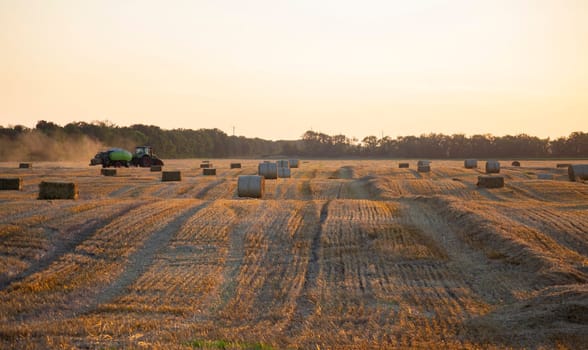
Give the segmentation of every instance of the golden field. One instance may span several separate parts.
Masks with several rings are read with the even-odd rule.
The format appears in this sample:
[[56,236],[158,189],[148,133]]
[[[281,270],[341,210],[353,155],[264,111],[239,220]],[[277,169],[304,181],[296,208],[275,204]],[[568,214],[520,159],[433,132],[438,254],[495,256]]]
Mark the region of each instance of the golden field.
[[[0,163],[1,178],[23,177],[23,191],[0,191],[0,348],[163,349],[424,349],[587,348],[588,339],[588,184],[568,181],[566,168],[556,168],[556,161],[521,161],[522,167],[511,167],[508,160],[501,161],[505,188],[481,189],[475,185],[485,162],[479,162],[478,169],[465,169],[462,161],[433,161],[430,173],[417,173],[414,159],[408,169],[399,169],[397,160],[302,160],[289,179],[266,180],[264,199],[237,198],[237,176],[257,173],[258,160],[212,160],[218,175],[203,177],[199,160],[169,160],[163,170],[181,170],[181,182],[161,182],[161,173],[139,168],[121,168],[115,177],[100,176],[100,168],[80,163],[34,163],[31,169],[18,169],[17,163]],[[40,181],[70,181],[79,184],[79,200],[37,200]],[[554,174],[554,180],[537,180],[539,173]],[[242,162],[242,169],[229,169],[230,162]]]

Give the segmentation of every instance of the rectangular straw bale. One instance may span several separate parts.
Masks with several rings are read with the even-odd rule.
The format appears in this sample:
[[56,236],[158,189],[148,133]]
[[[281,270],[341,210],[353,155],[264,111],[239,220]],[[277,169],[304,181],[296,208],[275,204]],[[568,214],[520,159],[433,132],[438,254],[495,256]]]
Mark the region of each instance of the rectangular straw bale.
[[115,169],[102,168],[101,170],[101,174],[104,176],[116,176],[117,174],[117,170]]
[[162,181],[181,181],[181,172],[179,171],[163,171],[162,174]]
[[567,163],[557,163],[556,166],[558,168],[567,168],[573,164]]
[[160,165],[153,165],[150,167],[150,171],[153,172],[161,172],[162,170],[162,166]]
[[230,167],[231,169],[240,168],[242,167],[241,164],[242,163],[230,163]]
[[428,165],[421,165],[417,167],[417,171],[420,172],[430,172],[430,166]]
[[216,168],[204,168],[203,171],[203,175],[207,176],[211,176],[216,175]]
[[400,168],[409,168],[409,163],[399,163],[398,166]]
[[32,163],[20,163],[19,166],[19,168],[24,169],[32,168]]
[[22,178],[18,177],[20,178],[0,178],[0,190],[18,190],[18,191],[22,190]]
[[480,175],[482,176],[478,176],[478,181],[477,185],[478,187],[491,188],[499,188],[504,187],[504,177],[502,176],[494,176]]
[[39,195],[38,199],[77,199],[79,195],[78,187],[77,183],[55,182],[50,182],[42,181],[39,185]]
[[212,163],[202,163],[201,165],[200,163],[200,168],[212,168]]

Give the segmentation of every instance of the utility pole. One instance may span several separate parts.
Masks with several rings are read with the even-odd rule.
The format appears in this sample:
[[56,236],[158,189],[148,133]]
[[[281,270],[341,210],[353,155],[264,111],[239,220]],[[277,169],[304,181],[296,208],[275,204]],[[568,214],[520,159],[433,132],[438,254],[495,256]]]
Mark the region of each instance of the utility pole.
[[232,127],[233,132],[233,136],[235,136],[235,126]]

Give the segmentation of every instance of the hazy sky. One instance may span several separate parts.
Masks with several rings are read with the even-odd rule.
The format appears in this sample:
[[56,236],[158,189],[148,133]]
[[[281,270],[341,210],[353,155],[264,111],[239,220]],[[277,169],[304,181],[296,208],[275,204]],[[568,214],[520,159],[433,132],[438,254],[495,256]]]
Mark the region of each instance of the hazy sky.
[[41,119],[64,125],[72,121],[108,120],[118,125],[151,124],[166,128],[218,128],[231,135],[233,126],[237,135],[270,139],[297,139],[308,129],[333,135],[341,133],[351,137],[417,135],[424,133],[491,133],[497,135],[525,133],[542,137],[566,136],[573,131],[588,131],[588,0],[384,0],[380,1],[310,0],[209,0],[164,1],[160,0],[0,0],[0,126],[20,124],[32,127]]

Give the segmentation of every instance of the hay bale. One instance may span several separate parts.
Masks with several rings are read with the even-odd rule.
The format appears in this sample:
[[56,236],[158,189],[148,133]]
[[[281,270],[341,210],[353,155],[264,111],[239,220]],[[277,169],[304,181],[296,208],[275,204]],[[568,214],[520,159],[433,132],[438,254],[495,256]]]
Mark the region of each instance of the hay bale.
[[55,182],[48,182],[42,181],[39,185],[39,195],[38,199],[77,199],[79,195],[77,183]]
[[477,168],[478,164],[476,159],[468,159],[464,160],[464,167],[467,169],[472,169]]
[[504,187],[504,177],[502,176],[492,176],[482,175],[478,177],[477,187],[492,188],[500,188]]
[[201,165],[200,163],[200,168],[204,169],[207,168],[212,168],[212,163],[202,163]]
[[401,168],[409,168],[409,163],[399,163],[398,167]]
[[520,167],[521,165],[519,161],[513,161],[511,164],[511,165],[516,167]]
[[588,164],[579,164],[575,165],[570,165],[568,168],[568,173],[570,181],[576,181],[577,179],[584,180],[588,180]]
[[233,169],[240,168],[242,167],[241,164],[242,163],[230,163],[230,168]]
[[206,164],[210,163],[210,161],[208,160],[202,160],[201,163]]
[[417,163],[417,167],[424,166],[430,166],[431,161],[429,160],[419,160]]
[[162,174],[162,181],[181,181],[181,172],[179,171],[163,171]]
[[160,165],[153,165],[150,167],[150,171],[153,172],[161,172],[162,170],[162,166]]
[[276,163],[278,168],[290,168],[290,165],[289,160],[277,160]]
[[488,160],[485,165],[485,169],[486,173],[490,174],[493,173],[500,173],[500,164],[498,161],[492,160]]
[[0,190],[18,190],[18,191],[22,190],[22,185],[23,181],[22,178],[18,177],[19,178],[0,178]]
[[289,164],[289,167],[292,168],[298,168],[299,166],[299,160],[297,159],[290,159],[288,160]]
[[541,173],[542,174],[537,174],[537,178],[543,180],[552,180],[554,179],[554,175],[553,174]]
[[567,163],[557,163],[556,166],[558,168],[567,168],[573,164]]
[[277,170],[277,176],[280,178],[290,178],[291,176],[291,170],[290,168],[282,167],[278,167]]
[[32,168],[32,163],[20,163],[19,166],[19,168],[23,169],[27,169]]
[[207,176],[211,176],[216,175],[216,168],[204,168],[203,171],[203,175]]
[[267,163],[263,162],[265,163],[260,163],[258,166],[258,175],[262,176],[266,179],[277,179],[277,164],[275,163]]
[[420,165],[417,167],[417,171],[420,172],[430,172],[430,166],[428,165]]
[[265,179],[263,176],[253,175],[244,175],[238,177],[238,185],[237,191],[239,197],[262,198],[264,194]]
[[117,174],[117,170],[115,169],[102,168],[101,171],[101,175],[106,176],[116,176]]

